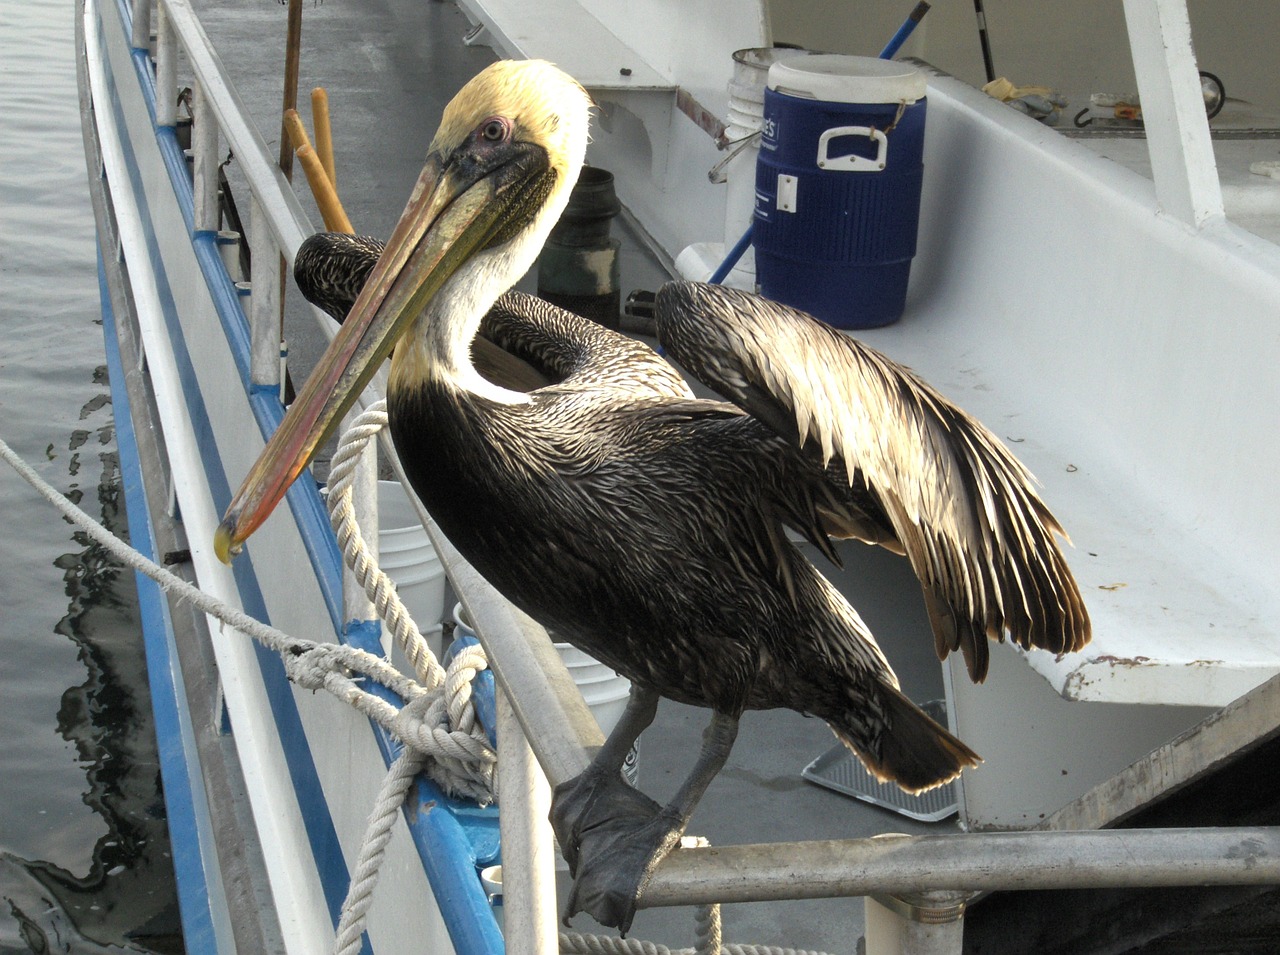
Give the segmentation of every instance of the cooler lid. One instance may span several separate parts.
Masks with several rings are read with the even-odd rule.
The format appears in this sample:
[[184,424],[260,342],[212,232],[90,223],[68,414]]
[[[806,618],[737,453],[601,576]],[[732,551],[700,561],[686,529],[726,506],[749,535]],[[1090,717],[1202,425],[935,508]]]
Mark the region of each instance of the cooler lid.
[[819,54],[774,62],[769,68],[768,86],[777,92],[796,97],[840,103],[913,103],[926,95],[926,77],[920,70],[908,64],[871,57],[833,54]]

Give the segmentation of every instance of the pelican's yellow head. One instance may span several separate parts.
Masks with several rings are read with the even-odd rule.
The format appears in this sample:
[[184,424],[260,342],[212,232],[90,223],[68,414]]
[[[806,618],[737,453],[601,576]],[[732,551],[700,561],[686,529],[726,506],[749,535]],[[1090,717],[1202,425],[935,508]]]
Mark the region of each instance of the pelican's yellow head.
[[465,146],[468,139],[490,118],[508,124],[512,141],[530,143],[544,149],[553,169],[561,182],[575,179],[584,158],[588,139],[588,116],[592,104],[589,96],[579,83],[551,63],[541,60],[497,61],[471,79],[447,105],[429,151],[434,154],[448,155]]
[[461,326],[480,319],[493,301],[531,267],[548,233],[564,209],[585,157],[591,101],[579,83],[552,65],[542,61],[506,61],[493,64],[467,83],[447,106],[406,209],[351,312],[233,500],[215,537],[217,554],[227,561],[269,514],[406,331],[449,282],[450,318]]

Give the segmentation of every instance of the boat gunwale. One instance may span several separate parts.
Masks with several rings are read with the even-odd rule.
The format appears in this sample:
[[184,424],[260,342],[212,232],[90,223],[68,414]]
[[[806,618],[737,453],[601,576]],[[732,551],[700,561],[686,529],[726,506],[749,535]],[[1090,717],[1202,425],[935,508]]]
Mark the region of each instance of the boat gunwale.
[[[446,923],[459,951],[501,951],[501,941],[478,876],[479,867],[496,859],[496,813],[457,803],[428,780],[421,780],[404,809],[403,816],[443,911],[451,905],[460,909]],[[276,427],[284,412],[274,392],[252,386],[248,372],[248,329],[234,286],[219,257],[212,232],[195,229],[193,193],[184,158],[173,129],[156,124],[155,80],[147,50],[130,49],[131,56],[175,197],[190,234],[192,246],[223,327],[233,359],[240,370],[247,401],[265,437]],[[357,644],[372,650],[365,626],[344,627],[341,606],[341,561],[314,479],[296,484],[289,494],[290,506],[321,586],[337,639],[344,640],[350,630]],[[287,707],[292,701],[292,690],[277,655],[260,647],[257,651],[264,682],[278,684],[272,699]],[[389,766],[403,746],[374,724],[370,724],[384,762]],[[257,587],[251,561],[241,560],[236,569],[236,584],[243,600]],[[131,33],[131,14],[124,0],[115,0],[127,44]],[[292,191],[281,205],[296,212],[295,219],[310,227]],[[172,307],[167,309],[170,338],[182,334]],[[246,601],[246,608],[258,603],[260,620],[267,617],[261,598]],[[395,706],[403,703],[395,694],[384,690],[380,695]],[[329,899],[335,923],[341,896]],[[288,236],[268,213],[274,232]],[[323,851],[322,856],[341,858],[343,853]],[[344,894],[348,877],[343,871],[340,889]],[[230,499],[229,488],[224,489],[222,505]],[[148,251],[155,261],[157,249]]]

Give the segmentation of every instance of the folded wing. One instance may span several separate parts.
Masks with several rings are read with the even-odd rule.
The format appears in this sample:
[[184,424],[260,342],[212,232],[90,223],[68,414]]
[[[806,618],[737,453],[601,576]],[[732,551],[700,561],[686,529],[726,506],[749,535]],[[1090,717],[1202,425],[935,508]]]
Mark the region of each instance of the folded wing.
[[983,680],[988,666],[987,639],[1011,639],[1024,648],[1037,647],[1056,653],[1080,650],[1090,639],[1089,617],[1057,539],[1066,535],[1037,492],[1031,475],[990,431],[902,365],[796,310],[729,288],[691,283],[670,283],[659,292],[656,305],[659,337],[671,356],[699,380],[780,433],[812,449],[829,471],[842,471],[846,484],[864,488],[879,503],[922,585],[939,655],[961,650],[972,679]]

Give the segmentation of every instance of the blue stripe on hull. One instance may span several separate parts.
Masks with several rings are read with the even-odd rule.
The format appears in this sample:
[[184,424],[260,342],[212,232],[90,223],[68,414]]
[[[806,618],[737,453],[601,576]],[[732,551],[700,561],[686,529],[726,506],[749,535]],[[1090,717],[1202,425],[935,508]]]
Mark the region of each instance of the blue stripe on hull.
[[[167,600],[158,585],[142,574],[135,572],[151,697],[186,953],[190,955],[216,955],[219,951],[210,881],[221,880],[216,872],[206,873],[205,860],[215,861],[198,755],[182,682],[178,677],[177,653]],[[155,560],[157,551],[120,355],[114,315],[100,250],[98,264],[105,350],[131,545],[149,559]]]

